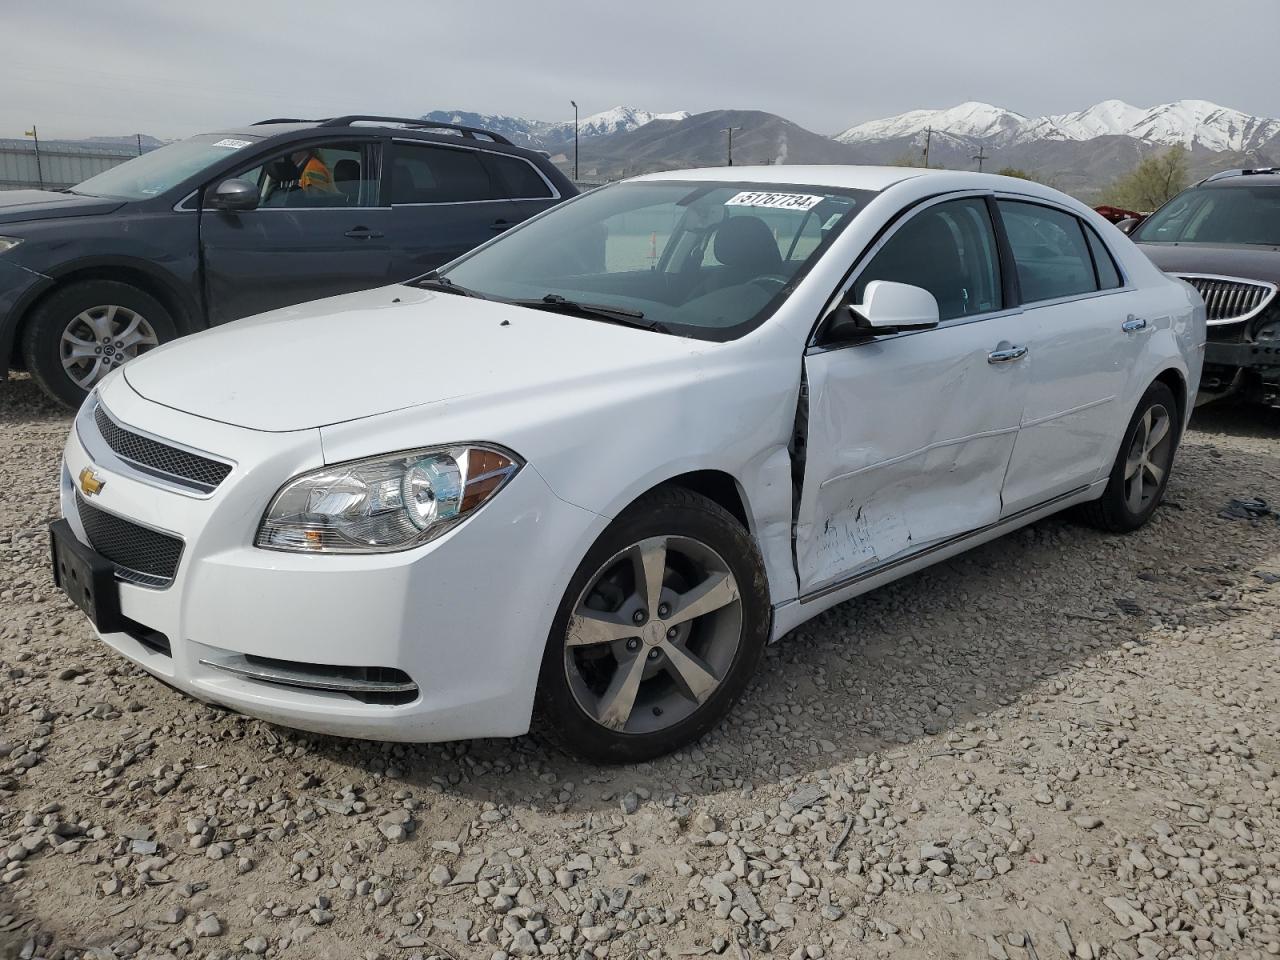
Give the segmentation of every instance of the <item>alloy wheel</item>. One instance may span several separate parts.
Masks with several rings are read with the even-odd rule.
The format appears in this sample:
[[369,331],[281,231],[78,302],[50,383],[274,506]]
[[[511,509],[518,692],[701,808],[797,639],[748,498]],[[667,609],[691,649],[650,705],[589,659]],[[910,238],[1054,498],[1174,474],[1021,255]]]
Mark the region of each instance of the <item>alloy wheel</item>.
[[591,576],[569,619],[564,648],[564,667],[570,689],[579,707],[602,726],[620,733],[645,734],[665,729],[690,717],[713,695],[727,676],[742,643],[743,613],[738,584],[724,559],[708,545],[688,537],[664,536],[645,539],[615,554]]
[[1144,414],[1137,427],[1126,460],[1124,474],[1124,492],[1126,505],[1131,513],[1138,514],[1145,510],[1159,494],[1172,459],[1173,447],[1172,421],[1168,409],[1162,404],[1153,404]]
[[71,320],[62,333],[60,348],[62,367],[67,376],[81,389],[88,390],[114,368],[159,344],[158,338],[150,323],[136,311],[120,305],[100,305],[82,311]]

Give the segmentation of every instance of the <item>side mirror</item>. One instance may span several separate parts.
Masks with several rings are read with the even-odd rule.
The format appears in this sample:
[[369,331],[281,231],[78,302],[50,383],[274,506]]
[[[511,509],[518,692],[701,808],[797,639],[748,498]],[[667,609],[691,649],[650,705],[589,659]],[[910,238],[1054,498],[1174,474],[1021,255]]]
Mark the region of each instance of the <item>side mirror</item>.
[[936,327],[940,319],[937,301],[930,292],[920,287],[889,281],[871,281],[866,287],[863,304],[843,303],[826,326],[826,340],[846,340]]
[[1131,234],[1142,221],[1138,218],[1127,218],[1116,223],[1116,227],[1123,233],[1127,235]]
[[249,211],[257,208],[259,204],[259,194],[257,185],[247,180],[232,178],[221,182],[207,195],[206,204],[209,208],[232,211]]

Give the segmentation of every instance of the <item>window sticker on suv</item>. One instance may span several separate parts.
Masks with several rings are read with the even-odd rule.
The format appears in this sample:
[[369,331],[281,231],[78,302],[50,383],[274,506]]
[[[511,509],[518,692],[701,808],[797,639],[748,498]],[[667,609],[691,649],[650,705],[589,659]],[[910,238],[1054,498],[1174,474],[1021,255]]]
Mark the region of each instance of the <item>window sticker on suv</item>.
[[769,193],[754,191],[743,191],[724,202],[726,206],[737,205],[766,208],[789,209],[807,211],[822,201],[822,197],[813,195],[780,193]]
[[251,141],[229,138],[225,138],[214,143],[213,147],[221,147],[233,149],[239,149],[250,145]]

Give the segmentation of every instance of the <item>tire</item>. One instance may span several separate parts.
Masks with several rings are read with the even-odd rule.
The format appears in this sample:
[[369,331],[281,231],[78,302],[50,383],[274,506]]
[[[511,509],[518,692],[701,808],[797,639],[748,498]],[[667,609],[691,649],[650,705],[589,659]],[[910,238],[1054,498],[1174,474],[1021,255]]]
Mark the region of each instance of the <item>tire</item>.
[[[178,336],[177,326],[168,310],[151,295],[127,283],[103,280],[86,280],[58,289],[38,304],[25,325],[22,338],[23,355],[28,371],[47,395],[71,409],[79,408],[87,393],[107,372],[137,355]],[[73,356],[75,350],[87,351],[91,348],[99,351],[93,355]],[[102,336],[108,332],[116,336],[110,343],[101,342]]]
[[[672,486],[648,494],[617,517],[588,552],[572,578],[559,607],[545,649],[538,688],[537,727],[567,751],[592,763],[632,763],[659,757],[699,738],[718,723],[736,701],[759,665],[771,626],[771,608],[764,566],[753,540],[729,512],[704,496]],[[656,616],[648,616],[654,595],[643,572],[656,569],[659,556],[663,573]]]
[[[1181,431],[1179,408],[1172,390],[1161,381],[1151,385],[1141,399],[1127,428],[1103,495],[1097,500],[1082,505],[1079,509],[1080,518],[1090,525],[1108,532],[1129,533],[1144,526],[1156,510],[1166,491]],[[1152,433],[1159,433],[1158,441],[1151,442]],[[1135,492],[1135,481],[1141,482],[1142,489]],[[1161,434],[1160,423],[1166,424]]]

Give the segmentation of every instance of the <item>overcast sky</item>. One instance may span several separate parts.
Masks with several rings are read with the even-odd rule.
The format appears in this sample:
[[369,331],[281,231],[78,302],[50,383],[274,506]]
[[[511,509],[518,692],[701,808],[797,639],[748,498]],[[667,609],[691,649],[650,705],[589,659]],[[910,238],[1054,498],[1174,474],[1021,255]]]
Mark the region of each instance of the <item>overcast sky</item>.
[[17,137],[35,121],[43,137],[146,133],[168,138],[274,116],[329,116],[347,111],[415,116],[433,109],[466,109],[549,120],[572,119],[571,97],[585,115],[620,103],[652,110],[759,109],[779,114],[823,134],[910,109],[984,100],[1029,115],[1069,112],[1112,97],[1145,107],[1181,98],[1205,99],[1261,116],[1280,117],[1280,88],[1275,81],[1280,0],[790,0],[597,0],[592,4],[562,0],[289,0],[0,0],[0,137]]

